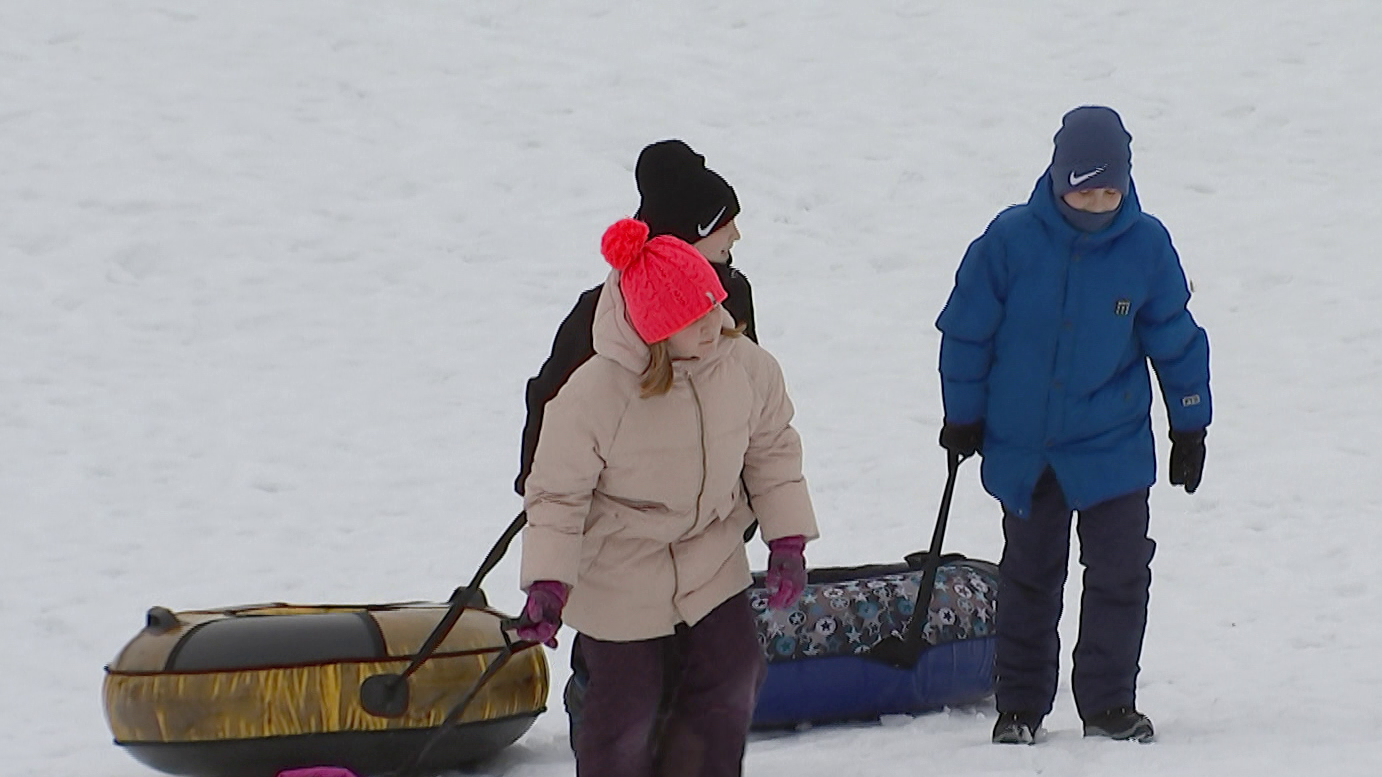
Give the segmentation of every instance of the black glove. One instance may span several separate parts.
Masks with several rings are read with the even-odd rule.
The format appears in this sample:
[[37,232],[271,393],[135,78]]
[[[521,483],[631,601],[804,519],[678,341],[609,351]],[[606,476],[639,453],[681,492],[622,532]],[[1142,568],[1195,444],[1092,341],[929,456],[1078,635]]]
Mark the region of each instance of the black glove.
[[939,436],[939,445],[948,451],[962,458],[969,457],[982,450],[985,423],[981,420],[976,422],[967,424],[956,424],[949,422],[945,422]]
[[1206,452],[1205,443],[1206,429],[1183,431],[1171,430],[1169,435],[1172,442],[1169,467],[1169,478],[1172,485],[1184,486],[1186,492],[1192,494],[1196,491],[1201,481]]

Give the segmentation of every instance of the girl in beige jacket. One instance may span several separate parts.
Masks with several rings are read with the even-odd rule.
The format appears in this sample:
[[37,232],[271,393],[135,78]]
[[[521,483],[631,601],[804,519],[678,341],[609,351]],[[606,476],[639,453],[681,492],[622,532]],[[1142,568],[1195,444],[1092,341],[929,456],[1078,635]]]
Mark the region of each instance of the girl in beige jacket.
[[[706,259],[686,242],[667,235],[649,240],[645,223],[625,218],[606,231],[601,250],[613,268],[598,301],[593,333],[596,356],[579,368],[547,407],[533,468],[526,485],[521,585],[528,592],[520,638],[549,642],[564,619],[575,628],[590,675],[576,748],[578,775],[609,777],[667,775],[738,775],[764,662],[745,591],[752,582],[742,535],[756,517],[770,549],[768,582],[773,607],[790,607],[805,586],[804,544],[818,533],[801,466],[801,446],[781,371],[774,357],[742,336],[720,304],[727,294]],[[671,700],[664,724],[655,726],[664,691]],[[667,665],[679,666],[680,677],[663,677]]]

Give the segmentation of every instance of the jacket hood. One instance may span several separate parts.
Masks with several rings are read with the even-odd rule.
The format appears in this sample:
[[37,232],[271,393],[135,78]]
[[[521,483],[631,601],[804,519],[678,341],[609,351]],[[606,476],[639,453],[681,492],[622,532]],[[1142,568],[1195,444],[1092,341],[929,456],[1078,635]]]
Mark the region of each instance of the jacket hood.
[[1084,236],[1092,244],[1101,244],[1117,238],[1140,220],[1142,213],[1134,181],[1129,178],[1128,191],[1124,197],[1117,216],[1109,226],[1099,232],[1085,233],[1072,226],[1060,212],[1056,204],[1056,197],[1048,168],[1038,180],[1027,204],[1038,217],[1058,234],[1071,240]]
[[[595,352],[614,361],[637,375],[642,375],[647,366],[650,351],[648,346],[637,333],[627,315],[627,310],[619,284],[620,274],[619,270],[612,270],[606,279],[597,304],[592,327],[592,339]],[[720,358],[733,343],[733,338],[721,338],[715,354],[701,364],[690,366],[693,371]],[[722,327],[729,328],[735,326],[733,318],[721,305]]]

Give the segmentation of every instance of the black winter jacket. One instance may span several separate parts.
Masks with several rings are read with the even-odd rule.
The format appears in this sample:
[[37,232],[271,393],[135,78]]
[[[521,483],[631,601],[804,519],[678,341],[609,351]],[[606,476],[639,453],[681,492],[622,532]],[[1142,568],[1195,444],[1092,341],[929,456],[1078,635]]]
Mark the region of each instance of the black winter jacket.
[[[526,479],[530,471],[538,442],[546,405],[558,392],[578,367],[594,356],[592,329],[596,307],[603,283],[582,293],[573,309],[558,328],[550,354],[537,375],[527,381],[526,392],[527,411],[520,452],[520,471],[515,482],[515,490],[522,497]],[[757,343],[751,286],[746,276],[728,263],[711,263],[728,295],[723,305],[736,322],[745,326],[745,335]]]

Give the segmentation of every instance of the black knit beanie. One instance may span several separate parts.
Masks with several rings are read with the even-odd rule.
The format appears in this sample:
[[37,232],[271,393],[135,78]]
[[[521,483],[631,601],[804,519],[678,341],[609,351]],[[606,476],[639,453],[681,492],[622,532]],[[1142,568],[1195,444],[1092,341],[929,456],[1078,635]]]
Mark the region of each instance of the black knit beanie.
[[680,140],[671,139],[657,142],[644,148],[636,162],[635,177],[641,200],[635,218],[649,225],[650,236],[671,235],[690,243],[699,241],[735,218],[741,210],[734,189],[720,175],[705,167],[705,159]]

